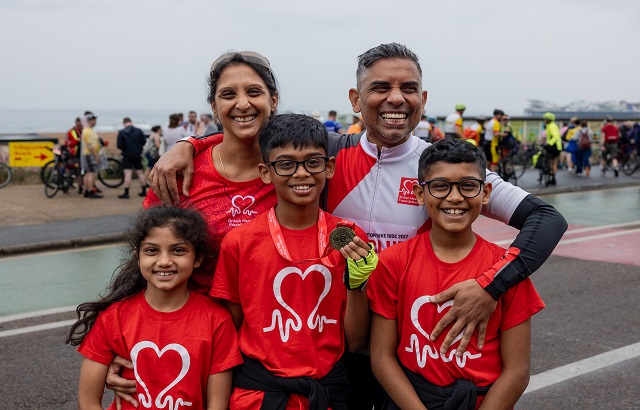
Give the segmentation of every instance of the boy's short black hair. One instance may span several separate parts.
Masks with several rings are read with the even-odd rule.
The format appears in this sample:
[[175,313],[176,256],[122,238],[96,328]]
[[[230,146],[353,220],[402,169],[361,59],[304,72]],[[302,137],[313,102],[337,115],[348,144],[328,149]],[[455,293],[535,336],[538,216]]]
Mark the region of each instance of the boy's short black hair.
[[424,182],[426,175],[432,166],[441,161],[453,164],[466,163],[470,163],[475,164],[482,180],[486,178],[486,159],[484,153],[474,145],[466,141],[455,138],[446,138],[438,141],[424,150],[419,159],[418,176],[420,182]]
[[292,145],[294,149],[300,149],[310,147],[315,147],[323,149],[327,155],[329,142],[327,130],[324,125],[312,117],[301,114],[280,114],[271,117],[266,124],[259,135],[259,143],[262,156],[264,161],[268,163],[270,154],[273,149]]

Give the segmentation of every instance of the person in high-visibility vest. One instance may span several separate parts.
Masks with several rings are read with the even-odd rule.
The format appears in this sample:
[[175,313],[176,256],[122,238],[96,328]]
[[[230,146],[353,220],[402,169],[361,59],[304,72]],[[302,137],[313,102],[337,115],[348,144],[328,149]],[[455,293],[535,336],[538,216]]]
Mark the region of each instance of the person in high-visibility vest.
[[75,120],[75,126],[68,131],[66,135],[67,135],[67,139],[65,142],[65,146],[67,146],[72,156],[79,158],[79,149],[80,141],[83,129],[82,122],[78,116]]

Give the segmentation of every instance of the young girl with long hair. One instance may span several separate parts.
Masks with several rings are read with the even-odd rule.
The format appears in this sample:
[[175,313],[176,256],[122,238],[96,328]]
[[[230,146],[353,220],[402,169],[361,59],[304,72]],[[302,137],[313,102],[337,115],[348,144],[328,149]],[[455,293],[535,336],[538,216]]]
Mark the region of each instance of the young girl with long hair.
[[[191,210],[160,206],[141,211],[127,235],[127,242],[131,257],[117,270],[106,295],[96,302],[82,303],[77,309],[79,320],[72,326],[66,342],[79,347],[78,351],[84,356],[80,370],[79,409],[100,409],[108,368],[116,354],[132,361],[133,369],[123,368],[123,377],[136,380],[136,398],[146,408],[164,408],[175,410],[186,406],[196,409],[227,409],[231,390],[232,368],[242,362],[238,349],[236,332],[229,311],[200,293],[190,291],[188,284],[193,271],[205,262],[209,245],[205,223],[199,213]],[[122,408],[134,408],[130,403],[122,402]],[[116,409],[115,401],[110,408]]]

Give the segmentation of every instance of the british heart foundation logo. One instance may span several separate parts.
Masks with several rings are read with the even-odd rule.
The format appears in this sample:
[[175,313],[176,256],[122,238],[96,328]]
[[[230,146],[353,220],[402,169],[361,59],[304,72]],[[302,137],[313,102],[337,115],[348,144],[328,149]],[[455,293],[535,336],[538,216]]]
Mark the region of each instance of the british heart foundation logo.
[[[321,303],[331,289],[332,279],[330,271],[324,266],[319,264],[315,264],[307,268],[304,272],[295,267],[288,267],[281,270],[276,276],[273,287],[274,295],[279,304],[285,309],[286,313],[281,312],[277,307],[272,313],[271,325],[263,328],[263,332],[267,333],[273,331],[277,328],[279,331],[281,340],[286,343],[289,339],[291,330],[298,332],[302,329],[303,319],[299,313],[295,311],[291,305],[285,301],[282,290],[282,285],[285,278],[291,274],[298,275],[303,283],[310,273],[323,275],[324,281],[324,287],[316,302],[315,307],[308,317],[306,323],[309,329],[322,332],[324,324],[337,324],[337,320],[326,317],[318,312]],[[288,289],[284,293],[289,294],[296,289]]]
[[232,217],[240,215],[244,215],[251,216],[258,212],[251,209],[255,202],[255,198],[252,196],[245,196],[237,195],[232,198],[230,210],[226,213],[230,213]]
[[406,178],[401,178],[398,197],[398,203],[403,204],[417,206],[419,205],[416,197],[413,191],[413,186],[418,184],[418,180],[414,178]]
[[[455,356],[456,350],[455,344],[463,338],[463,332],[459,333],[453,341],[447,354],[440,353],[438,349],[434,343],[430,341],[429,335],[433,329],[425,329],[419,319],[419,312],[422,307],[433,309],[430,295],[425,295],[416,299],[412,305],[410,315],[413,326],[422,337],[420,339],[417,333],[410,335],[409,345],[405,347],[405,351],[411,353],[415,352],[416,356],[416,362],[420,368],[424,368],[429,360],[441,360],[446,363],[454,361],[459,368],[464,368],[468,360],[479,359],[482,355],[481,353],[473,354],[466,350],[461,357]],[[453,301],[450,300],[441,305],[436,304],[437,313],[436,320],[444,316],[443,311],[447,310],[453,305]],[[424,343],[422,347],[420,345],[421,339]]]
[[[190,366],[190,356],[188,352],[182,345],[174,343],[166,345],[162,350],[153,342],[149,341],[140,341],[131,349],[131,357],[134,367],[134,372],[138,387],[142,389],[144,393],[140,392],[138,398],[143,408],[168,408],[168,410],[177,410],[181,407],[192,406],[191,402],[186,401],[182,398],[178,397],[174,397],[170,394],[170,390],[180,382],[185,376],[189,370]],[[180,360],[180,364],[176,369],[178,374],[167,374],[168,380],[164,380],[166,386],[160,382],[160,386],[153,385],[154,382],[158,383],[158,377],[154,373],[154,369],[161,367],[161,361],[166,360],[170,363],[176,362],[176,353]],[[139,357],[142,351],[145,351],[144,360],[140,361]],[[172,352],[174,354],[174,358],[169,358]],[[163,389],[158,393],[155,389]],[[169,352],[166,357],[162,356]]]

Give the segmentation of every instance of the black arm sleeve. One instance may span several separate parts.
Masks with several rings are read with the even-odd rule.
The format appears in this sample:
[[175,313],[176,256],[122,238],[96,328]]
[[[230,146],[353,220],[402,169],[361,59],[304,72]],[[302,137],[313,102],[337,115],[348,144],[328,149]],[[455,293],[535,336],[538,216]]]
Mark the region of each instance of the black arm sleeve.
[[532,195],[528,195],[516,209],[510,220],[509,225],[519,229],[519,233],[510,247],[520,250],[515,258],[503,267],[489,284],[485,288],[496,300],[510,288],[526,278],[540,267],[550,255],[562,237],[568,226],[563,216],[552,206]]

